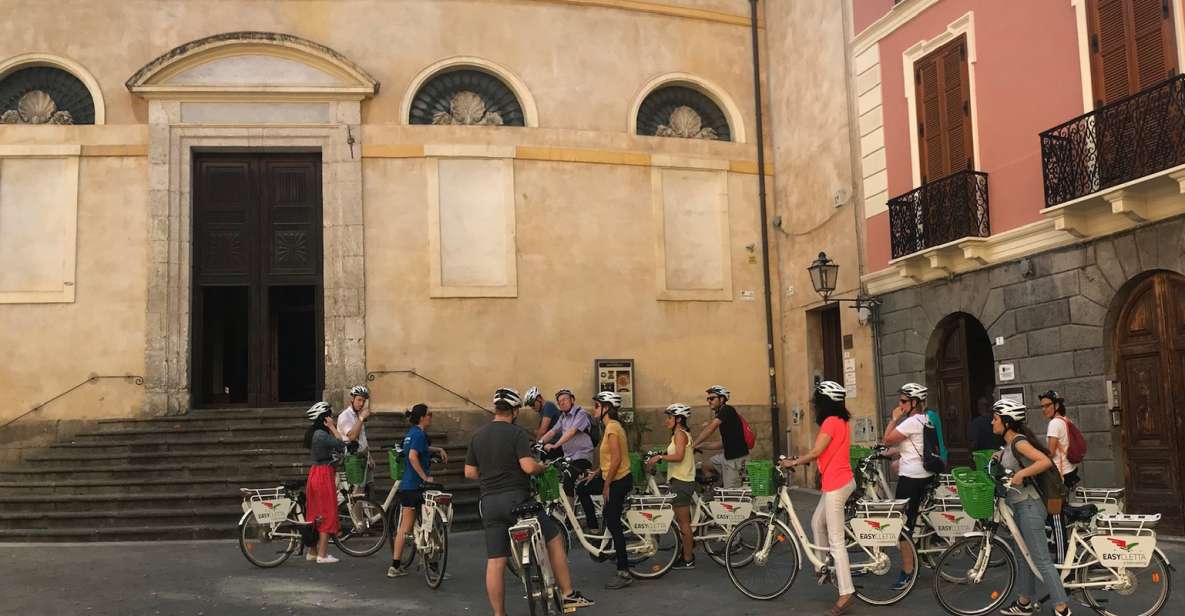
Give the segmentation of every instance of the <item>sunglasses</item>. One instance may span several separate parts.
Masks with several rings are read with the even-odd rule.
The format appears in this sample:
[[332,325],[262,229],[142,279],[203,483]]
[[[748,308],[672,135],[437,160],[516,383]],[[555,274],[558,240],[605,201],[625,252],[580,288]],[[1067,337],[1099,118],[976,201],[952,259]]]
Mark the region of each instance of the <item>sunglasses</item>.
[[710,401],[709,402],[714,400],[719,399],[719,396],[714,395],[710,395],[706,397],[706,401]]

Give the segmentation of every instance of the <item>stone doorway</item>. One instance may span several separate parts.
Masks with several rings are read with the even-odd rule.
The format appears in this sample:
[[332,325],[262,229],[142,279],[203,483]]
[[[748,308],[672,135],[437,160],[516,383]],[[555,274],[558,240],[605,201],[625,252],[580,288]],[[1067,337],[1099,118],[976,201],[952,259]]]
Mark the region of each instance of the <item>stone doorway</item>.
[[284,403],[307,403],[319,398],[323,381],[323,332],[321,162],[319,153],[197,153],[193,156],[193,288],[190,295],[192,303],[193,401],[195,406],[269,406]]
[[1156,272],[1137,282],[1130,292],[1119,315],[1113,343],[1121,392],[1120,420],[1125,464],[1125,477],[1128,510],[1134,513],[1161,513],[1164,517],[1160,528],[1168,533],[1179,534],[1185,529],[1185,456],[1180,447],[1185,434],[1185,277],[1169,272]]
[[930,390],[929,407],[938,410],[942,421],[943,436],[947,445],[950,465],[971,465],[969,428],[982,398],[987,398],[989,405],[995,387],[994,358],[991,341],[983,325],[973,316],[963,313],[956,313],[947,316],[939,323],[931,337],[927,354],[927,379]]

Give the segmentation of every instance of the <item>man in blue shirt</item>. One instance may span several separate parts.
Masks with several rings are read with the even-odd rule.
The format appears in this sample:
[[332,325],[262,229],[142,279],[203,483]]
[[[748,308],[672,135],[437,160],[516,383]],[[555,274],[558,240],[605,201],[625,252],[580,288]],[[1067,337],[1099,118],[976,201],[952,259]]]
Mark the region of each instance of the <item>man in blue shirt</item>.
[[527,390],[524,400],[524,406],[533,408],[539,415],[539,423],[535,433],[535,440],[546,444],[543,438],[558,422],[561,412],[555,403],[543,398],[538,387],[531,387]]

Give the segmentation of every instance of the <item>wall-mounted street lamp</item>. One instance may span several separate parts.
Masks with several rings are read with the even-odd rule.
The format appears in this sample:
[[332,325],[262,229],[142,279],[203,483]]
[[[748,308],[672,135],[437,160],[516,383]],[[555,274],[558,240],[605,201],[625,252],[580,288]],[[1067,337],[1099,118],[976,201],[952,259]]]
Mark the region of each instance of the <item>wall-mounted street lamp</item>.
[[854,298],[832,298],[831,294],[835,291],[838,274],[839,265],[828,258],[825,252],[820,252],[817,259],[807,268],[810,275],[813,288],[826,302],[851,302],[859,314],[861,322],[867,322],[875,308],[882,302],[879,298],[871,297],[861,294]]

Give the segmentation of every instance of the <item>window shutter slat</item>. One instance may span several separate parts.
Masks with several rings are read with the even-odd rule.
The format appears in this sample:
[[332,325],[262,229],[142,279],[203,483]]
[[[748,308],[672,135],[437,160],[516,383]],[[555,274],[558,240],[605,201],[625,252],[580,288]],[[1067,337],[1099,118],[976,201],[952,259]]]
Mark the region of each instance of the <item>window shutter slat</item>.
[[920,78],[918,97],[918,110],[922,131],[921,174],[923,183],[942,176],[944,172],[946,158],[943,145],[942,113],[938,63],[936,57],[919,62],[918,71]]
[[1177,60],[1171,11],[1166,11],[1163,0],[1090,0],[1088,25],[1091,39],[1093,92],[1097,102],[1106,103],[1120,99],[1152,86],[1167,78],[1177,70]]
[[942,64],[944,104],[947,158],[944,176],[965,168],[969,153],[966,149],[966,135],[964,119],[964,102],[963,51],[961,45],[955,45],[944,55]]

